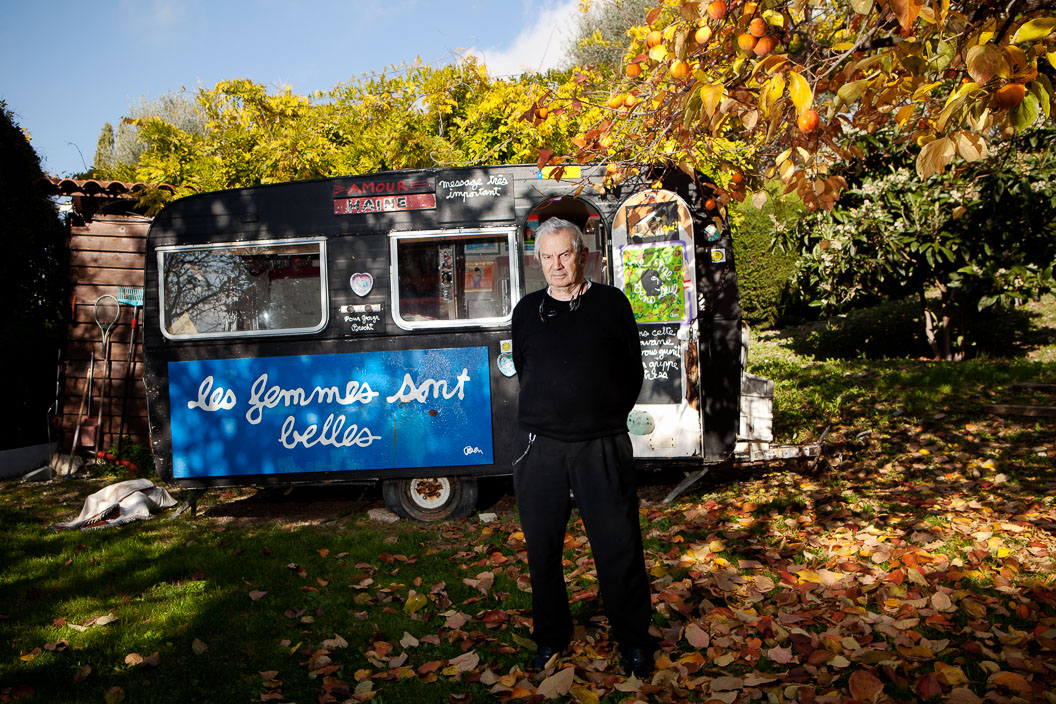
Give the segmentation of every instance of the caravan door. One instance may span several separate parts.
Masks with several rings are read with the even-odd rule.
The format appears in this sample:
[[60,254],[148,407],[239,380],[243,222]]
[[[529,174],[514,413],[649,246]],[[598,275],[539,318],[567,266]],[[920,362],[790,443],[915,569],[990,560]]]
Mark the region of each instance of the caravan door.
[[649,190],[634,194],[621,205],[613,220],[612,235],[614,285],[623,290],[630,302],[636,318],[641,342],[645,379],[638,402],[627,420],[636,457],[688,457],[702,455],[702,441],[697,350],[694,238],[692,218],[686,202],[675,193],[665,190]]

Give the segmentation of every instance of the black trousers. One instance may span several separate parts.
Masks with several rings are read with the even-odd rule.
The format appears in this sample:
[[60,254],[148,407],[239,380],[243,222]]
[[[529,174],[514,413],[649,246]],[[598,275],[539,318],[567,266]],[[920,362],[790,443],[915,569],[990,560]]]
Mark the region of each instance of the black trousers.
[[[630,437],[624,434],[578,442],[566,442],[537,435],[529,450],[514,466],[514,487],[526,543],[532,590],[533,637],[538,646],[548,645],[560,650],[571,641],[573,627],[562,564],[565,532],[573,504],[568,491],[572,490],[587,533],[598,574],[600,595],[615,638],[621,649],[651,649],[655,640],[648,634],[651,606],[638,513],[638,498]],[[516,435],[515,458],[529,446],[529,434],[521,429]]]

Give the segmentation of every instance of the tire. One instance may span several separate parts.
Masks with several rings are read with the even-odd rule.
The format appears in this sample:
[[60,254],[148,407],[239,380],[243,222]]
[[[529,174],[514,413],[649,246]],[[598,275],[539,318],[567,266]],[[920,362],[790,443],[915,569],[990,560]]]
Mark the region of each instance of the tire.
[[382,491],[385,502],[389,509],[403,518],[425,522],[433,522],[463,518],[471,514],[475,508],[478,495],[478,485],[476,477],[465,476],[459,477],[447,477],[412,478],[383,480]]

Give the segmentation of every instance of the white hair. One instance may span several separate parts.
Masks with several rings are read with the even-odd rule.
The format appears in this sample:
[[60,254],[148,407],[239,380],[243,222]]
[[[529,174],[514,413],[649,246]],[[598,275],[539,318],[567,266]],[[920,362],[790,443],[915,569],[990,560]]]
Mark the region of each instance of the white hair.
[[578,254],[585,246],[584,237],[581,229],[575,224],[569,221],[556,217],[551,217],[542,223],[536,233],[536,237],[537,243],[545,235],[554,234],[560,232],[567,232],[571,234],[573,239],[573,249]]

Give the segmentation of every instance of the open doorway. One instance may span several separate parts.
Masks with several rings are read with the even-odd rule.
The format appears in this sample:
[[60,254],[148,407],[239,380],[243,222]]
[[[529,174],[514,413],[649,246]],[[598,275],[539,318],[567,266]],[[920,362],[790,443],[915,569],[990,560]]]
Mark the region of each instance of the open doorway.
[[535,255],[535,234],[541,224],[552,217],[557,217],[576,224],[583,231],[588,253],[585,269],[585,277],[590,280],[611,285],[608,249],[609,242],[608,231],[599,211],[589,203],[577,197],[557,197],[545,200],[532,209],[522,228],[524,251],[525,293],[546,287],[546,283],[539,263]]

